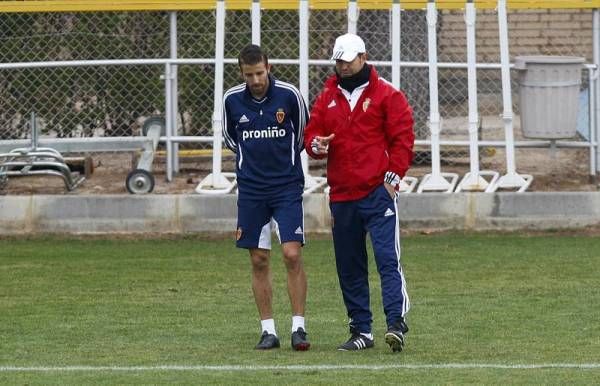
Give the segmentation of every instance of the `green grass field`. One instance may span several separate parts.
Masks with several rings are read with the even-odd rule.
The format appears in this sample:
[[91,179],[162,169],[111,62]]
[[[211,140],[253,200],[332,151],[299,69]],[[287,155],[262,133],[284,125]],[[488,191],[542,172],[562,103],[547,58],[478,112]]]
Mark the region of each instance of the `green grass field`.
[[284,280],[286,275],[277,249],[273,261],[275,317],[283,348],[266,353],[252,350],[260,335],[260,326],[250,287],[250,266],[246,251],[235,249],[232,240],[205,240],[194,238],[147,240],[72,238],[0,239],[0,384],[294,384],[516,384],[594,384],[600,380],[600,238],[554,234],[536,235],[451,233],[432,235],[414,235],[403,239],[403,263],[412,303],[406,349],[400,354],[393,354],[383,340],[385,328],[376,269],[371,258],[372,307],[374,311],[375,349],[359,352],[339,352],[334,348],[348,337],[347,322],[336,277],[331,240],[310,238],[304,252],[309,285],[307,327],[313,346],[309,352],[293,352],[289,346],[290,314]]

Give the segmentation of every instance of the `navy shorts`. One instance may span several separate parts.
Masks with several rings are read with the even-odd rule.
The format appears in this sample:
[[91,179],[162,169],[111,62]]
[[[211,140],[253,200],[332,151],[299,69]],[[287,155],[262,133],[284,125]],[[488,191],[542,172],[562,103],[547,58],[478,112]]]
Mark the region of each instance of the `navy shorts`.
[[238,220],[236,236],[236,247],[248,249],[252,248],[271,249],[271,231],[275,231],[281,243],[297,241],[304,245],[304,217],[302,197],[302,190],[295,189],[291,191],[279,192],[276,196],[258,199],[243,197],[238,197]]

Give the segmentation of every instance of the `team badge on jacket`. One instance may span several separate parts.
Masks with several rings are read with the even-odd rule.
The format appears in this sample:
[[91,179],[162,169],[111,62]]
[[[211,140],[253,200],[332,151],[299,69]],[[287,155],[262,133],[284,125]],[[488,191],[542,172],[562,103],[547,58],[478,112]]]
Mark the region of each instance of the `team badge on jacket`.
[[279,124],[283,123],[283,122],[285,118],[285,113],[283,109],[279,108],[277,112],[276,113],[276,119]]
[[366,111],[368,108],[370,104],[371,100],[370,98],[366,98],[362,105],[363,112],[367,112]]

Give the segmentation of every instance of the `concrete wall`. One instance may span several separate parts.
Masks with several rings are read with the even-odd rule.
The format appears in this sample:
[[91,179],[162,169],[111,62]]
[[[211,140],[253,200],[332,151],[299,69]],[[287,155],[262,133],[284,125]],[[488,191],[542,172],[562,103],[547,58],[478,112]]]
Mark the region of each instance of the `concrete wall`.
[[[234,232],[236,225],[236,196],[166,195],[135,196],[131,195],[37,196],[0,196],[0,234],[72,233],[76,234],[99,233],[152,233]],[[403,195],[399,202],[402,227],[408,229],[506,230],[574,228],[600,224],[600,192],[545,193],[498,193],[494,194],[476,193],[447,194],[435,193]],[[328,204],[323,194],[313,194],[306,197],[304,202],[306,232],[330,232],[330,218]]]

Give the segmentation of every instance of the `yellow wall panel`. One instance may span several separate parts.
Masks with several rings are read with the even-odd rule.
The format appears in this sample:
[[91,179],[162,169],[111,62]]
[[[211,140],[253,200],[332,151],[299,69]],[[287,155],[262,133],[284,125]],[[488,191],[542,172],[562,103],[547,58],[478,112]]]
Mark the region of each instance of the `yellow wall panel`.
[[[156,0],[124,0],[118,1],[102,0],[0,0],[0,12],[72,12],[95,11],[143,11],[196,10],[210,10],[215,8],[216,0],[180,0],[176,1]],[[540,8],[544,9],[557,8],[600,8],[600,0],[507,0],[507,6],[512,9],[527,9]],[[309,0],[311,9],[347,9],[347,0]],[[298,0],[262,0],[261,9],[298,9]],[[359,9],[389,9],[394,0],[358,0]],[[438,9],[459,9],[464,8],[465,1],[455,0],[436,0]],[[399,0],[402,8],[408,10],[425,8],[428,0]],[[227,9],[250,9],[252,0],[226,0]],[[496,7],[498,1],[492,0],[475,0],[476,7],[482,9],[492,9]]]

